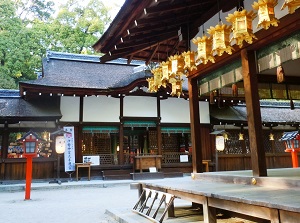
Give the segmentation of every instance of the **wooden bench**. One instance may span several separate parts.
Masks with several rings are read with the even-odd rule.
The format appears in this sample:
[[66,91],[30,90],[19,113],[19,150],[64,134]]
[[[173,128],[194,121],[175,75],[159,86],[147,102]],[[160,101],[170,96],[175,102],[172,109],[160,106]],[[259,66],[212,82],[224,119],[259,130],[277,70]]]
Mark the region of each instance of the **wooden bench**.
[[131,179],[131,174],[130,176],[131,170],[104,170],[100,172],[102,173],[102,179],[105,180],[118,180]]

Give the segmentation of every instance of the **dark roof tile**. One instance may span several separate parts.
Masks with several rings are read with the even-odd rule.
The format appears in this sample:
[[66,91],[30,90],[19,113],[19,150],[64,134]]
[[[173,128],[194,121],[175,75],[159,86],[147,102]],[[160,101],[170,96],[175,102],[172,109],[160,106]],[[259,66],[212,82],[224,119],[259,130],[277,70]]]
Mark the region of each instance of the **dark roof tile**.
[[136,80],[149,77],[150,73],[144,69],[141,71],[135,73],[134,68],[138,66],[119,64],[109,63],[103,64],[95,60],[96,56],[89,56],[85,55],[83,56],[72,54],[68,54],[68,56],[74,55],[75,59],[66,58],[64,52],[61,58],[57,52],[55,56],[49,57],[43,59],[43,77],[39,79],[35,80],[20,82],[24,83],[43,86],[56,87],[78,88],[95,89],[103,89],[118,88],[126,86]]

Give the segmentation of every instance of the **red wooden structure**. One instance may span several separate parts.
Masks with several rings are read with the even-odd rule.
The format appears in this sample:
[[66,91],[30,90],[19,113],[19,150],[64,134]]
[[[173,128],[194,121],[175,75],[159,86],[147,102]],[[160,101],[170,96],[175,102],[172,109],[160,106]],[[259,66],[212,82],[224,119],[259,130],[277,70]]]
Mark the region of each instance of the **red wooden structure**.
[[22,142],[23,149],[25,158],[26,158],[26,175],[25,194],[25,200],[29,200],[30,198],[31,187],[32,177],[32,161],[34,157],[37,157],[37,153],[38,147],[39,142],[43,141],[45,141],[41,138],[35,133],[31,131],[30,131],[27,133],[21,138],[18,141]]
[[300,150],[300,138],[299,131],[295,131],[291,132],[285,132],[280,140],[283,141],[285,141],[286,148],[285,152],[290,152],[292,157],[292,160],[293,168],[297,168],[299,167],[298,160],[298,153]]

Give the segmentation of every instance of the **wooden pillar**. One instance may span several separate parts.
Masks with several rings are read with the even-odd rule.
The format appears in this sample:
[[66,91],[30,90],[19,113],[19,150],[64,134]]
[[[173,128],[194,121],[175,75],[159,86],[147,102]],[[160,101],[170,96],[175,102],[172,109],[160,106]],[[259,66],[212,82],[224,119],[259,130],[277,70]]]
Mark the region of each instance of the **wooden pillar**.
[[156,124],[157,128],[157,141],[158,151],[158,155],[162,155],[162,137],[160,121],[161,121],[161,113],[160,108],[161,110],[160,103],[160,97],[158,94],[157,99],[157,126]]
[[8,158],[7,157],[9,142],[9,130],[8,125],[6,122],[4,125],[4,129],[2,137],[2,146],[1,144],[2,152],[1,150],[2,157],[0,158],[4,159]]
[[[82,127],[83,121],[83,115],[84,99],[81,95],[80,97],[79,112],[79,124],[78,128],[74,128],[75,146],[75,162],[81,163],[82,161],[83,163],[82,148],[82,138],[83,131],[82,133],[83,125]],[[75,139],[77,138],[78,140]]]
[[124,165],[124,141],[123,143],[124,135],[124,131],[123,114],[123,107],[124,99],[123,101],[124,97],[122,95],[120,98],[120,118],[119,135],[119,163],[120,165]]
[[7,157],[9,142],[9,132],[8,125],[6,122],[4,125],[4,130],[2,136],[1,154],[1,157],[2,161],[0,165],[0,180],[5,180],[5,172],[6,166],[5,161],[4,161]]
[[265,153],[263,145],[263,137],[261,115],[259,98],[258,89],[258,82],[257,77],[256,66],[255,51],[248,51],[245,49],[241,50],[242,70],[244,85],[246,105],[248,122],[248,128],[250,147],[253,176],[267,176]]
[[198,90],[197,79],[193,79],[189,78],[188,81],[189,102],[190,112],[190,121],[191,131],[192,153],[192,159],[193,173],[203,173],[202,156],[201,140],[200,133],[200,124],[199,107]]
[[[74,128],[75,140],[75,158],[78,157],[75,161],[75,162],[79,162],[79,163],[83,162],[82,157],[83,159],[82,149],[83,129],[82,125],[80,124],[79,126],[75,126]],[[78,159],[79,158],[81,159]]]

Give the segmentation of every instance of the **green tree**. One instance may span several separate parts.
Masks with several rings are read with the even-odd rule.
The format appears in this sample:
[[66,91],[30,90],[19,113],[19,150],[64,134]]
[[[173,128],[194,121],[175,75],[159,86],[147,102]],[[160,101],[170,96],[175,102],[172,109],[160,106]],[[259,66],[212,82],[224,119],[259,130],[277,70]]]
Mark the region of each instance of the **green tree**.
[[47,49],[64,52],[93,54],[94,52],[91,47],[103,33],[105,28],[110,21],[108,14],[108,10],[100,0],[92,0],[85,5],[80,5],[80,2],[76,0],[70,0],[64,5],[60,5],[58,13],[52,13],[54,5],[52,1],[42,0],[1,0],[0,5],[0,88],[7,89],[18,88],[18,82],[21,80],[31,80],[37,78],[36,72],[41,71],[41,60],[46,54]]
[[104,5],[102,1],[96,0],[90,0],[84,7],[80,3],[83,1],[75,0],[70,0],[65,4],[61,6],[57,16],[54,20],[51,26],[51,32],[53,35],[51,46],[52,50],[75,53],[79,53],[91,54],[95,53],[91,47],[99,38],[103,33],[106,26],[110,21],[110,17],[108,15],[108,9]]

